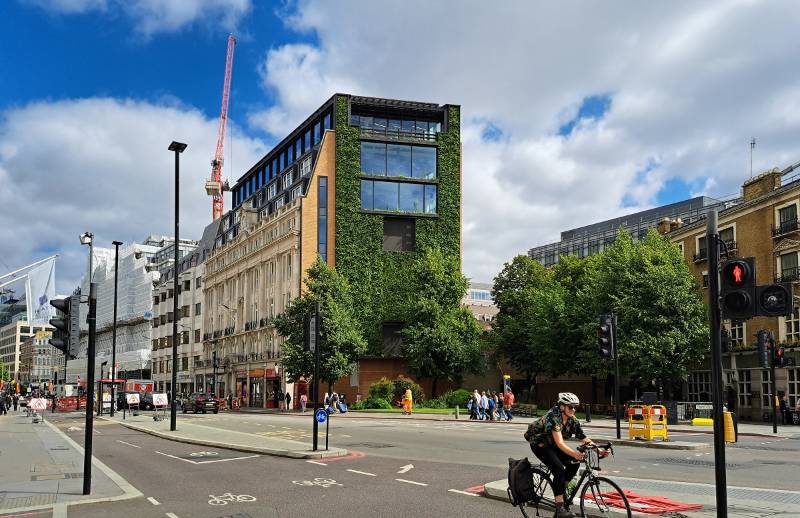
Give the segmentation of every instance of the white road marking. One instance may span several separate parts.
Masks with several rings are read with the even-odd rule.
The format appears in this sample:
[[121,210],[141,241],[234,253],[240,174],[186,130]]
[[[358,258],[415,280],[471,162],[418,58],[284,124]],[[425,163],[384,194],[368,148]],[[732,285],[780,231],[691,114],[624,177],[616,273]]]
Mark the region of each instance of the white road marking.
[[196,461],[195,463],[197,464],[201,464],[221,462],[231,461],[238,460],[260,457],[260,455],[250,455],[252,456],[237,457],[235,458],[221,459],[202,461]]
[[169,518],[179,518],[176,514],[172,513],[166,513],[166,516]]
[[452,489],[448,489],[449,493],[450,492],[471,496],[479,496],[478,494],[474,493],[467,492],[460,490]]
[[361,471],[351,469],[347,469],[347,471],[354,473],[370,476],[376,476],[375,474]]
[[140,446],[123,441],[119,440],[117,440],[117,442],[136,448],[141,448]]
[[322,462],[311,460],[307,460],[306,462],[318,465],[327,466],[327,464]]
[[411,484],[423,486],[428,486],[428,484],[414,481],[403,479],[397,478],[394,480],[398,481]]
[[412,469],[414,468],[413,464],[408,464],[403,466],[402,466],[400,470],[396,472],[399,474],[402,474],[406,473]]
[[155,453],[165,456],[169,457],[186,462],[194,464],[198,464],[196,462],[191,460],[185,459],[172,455],[164,453],[159,451],[155,451]]
[[156,500],[156,499],[152,497],[148,497],[147,500],[151,502],[154,506],[157,506],[161,504]]

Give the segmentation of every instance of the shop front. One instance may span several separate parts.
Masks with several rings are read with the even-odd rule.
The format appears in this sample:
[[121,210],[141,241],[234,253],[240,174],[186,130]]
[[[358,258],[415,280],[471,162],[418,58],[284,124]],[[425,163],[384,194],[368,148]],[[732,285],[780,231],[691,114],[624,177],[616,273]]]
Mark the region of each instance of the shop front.
[[254,369],[249,371],[250,389],[250,397],[247,405],[254,408],[264,408],[264,390],[265,386],[264,369]]
[[245,404],[248,400],[248,382],[247,371],[236,371],[235,382],[235,396],[239,398],[240,404]]

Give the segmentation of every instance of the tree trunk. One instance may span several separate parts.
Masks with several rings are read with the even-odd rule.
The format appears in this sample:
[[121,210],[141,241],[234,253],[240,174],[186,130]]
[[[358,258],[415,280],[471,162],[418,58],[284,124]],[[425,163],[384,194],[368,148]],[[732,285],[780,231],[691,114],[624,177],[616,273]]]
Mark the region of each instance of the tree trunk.
[[432,392],[431,399],[433,399],[437,397],[437,386],[438,378],[433,376],[432,381]]

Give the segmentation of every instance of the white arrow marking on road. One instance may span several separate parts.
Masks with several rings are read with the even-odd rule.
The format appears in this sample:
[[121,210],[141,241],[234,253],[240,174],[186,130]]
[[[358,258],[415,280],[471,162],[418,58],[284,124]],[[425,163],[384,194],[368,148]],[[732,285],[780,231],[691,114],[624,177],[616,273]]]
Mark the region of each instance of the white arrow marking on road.
[[396,473],[401,474],[403,474],[408,472],[409,471],[414,468],[413,464],[409,464],[404,466]]

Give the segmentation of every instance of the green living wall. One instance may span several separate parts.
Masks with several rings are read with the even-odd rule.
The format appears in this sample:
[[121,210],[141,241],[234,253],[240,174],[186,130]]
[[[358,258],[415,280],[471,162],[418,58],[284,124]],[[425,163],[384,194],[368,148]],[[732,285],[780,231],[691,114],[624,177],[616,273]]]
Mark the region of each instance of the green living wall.
[[[348,100],[347,96],[338,96],[336,104],[336,269],[347,277],[352,287],[357,316],[360,320],[369,345],[367,355],[380,356],[383,351],[382,323],[387,322],[407,322],[411,305],[418,290],[410,277],[410,265],[418,252],[388,252],[383,250],[383,215],[362,213],[360,206],[360,129],[349,125]],[[448,106],[447,132],[438,133],[438,218],[418,218],[416,226],[416,246],[418,251],[436,244],[445,252],[460,258],[460,202],[461,196],[460,173],[460,112],[458,106]]]

